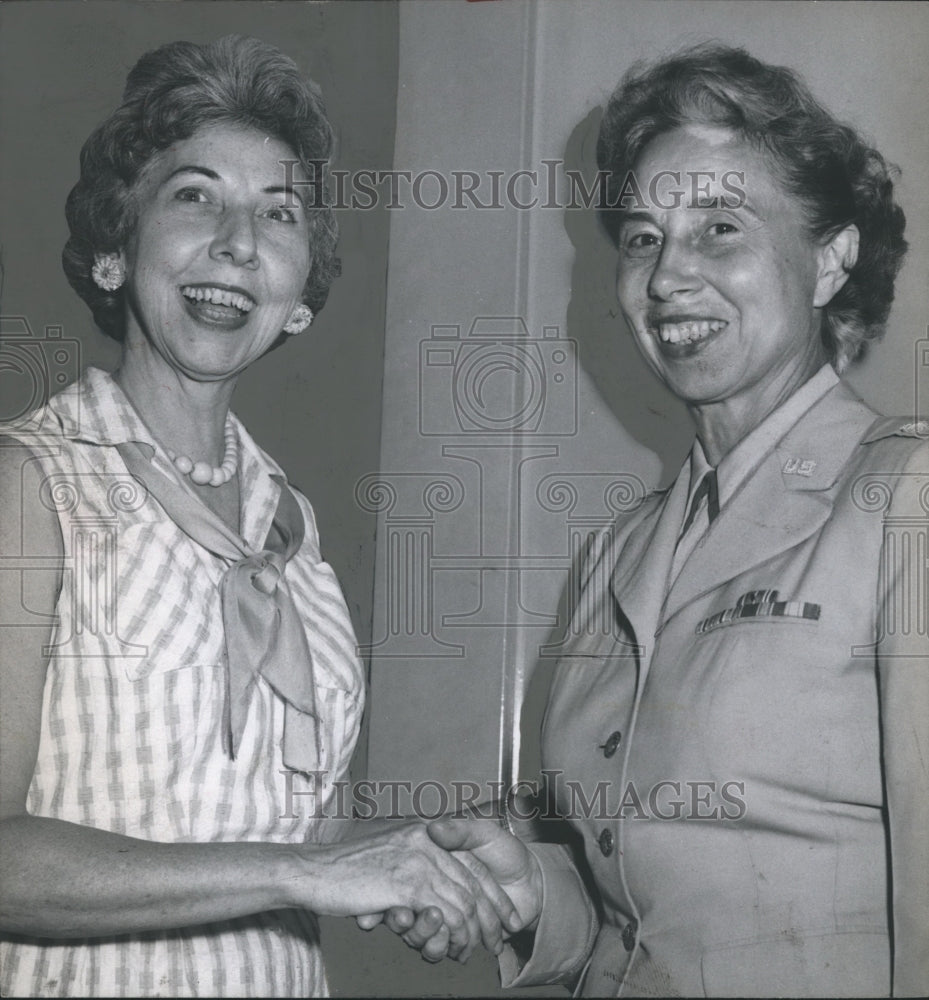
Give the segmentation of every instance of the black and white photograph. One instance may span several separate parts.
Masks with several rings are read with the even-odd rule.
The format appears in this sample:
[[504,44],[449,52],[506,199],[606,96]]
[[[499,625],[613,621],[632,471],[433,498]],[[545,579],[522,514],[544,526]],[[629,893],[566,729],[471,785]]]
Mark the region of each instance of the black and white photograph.
[[929,2],[887,0],[0,0],[0,997],[920,997],[929,991]]

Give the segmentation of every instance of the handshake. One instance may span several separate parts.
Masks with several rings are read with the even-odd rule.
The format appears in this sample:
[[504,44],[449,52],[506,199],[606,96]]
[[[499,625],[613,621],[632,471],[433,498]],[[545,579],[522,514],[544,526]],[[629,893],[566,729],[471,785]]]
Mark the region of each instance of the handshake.
[[494,820],[445,817],[426,824],[418,821],[373,834],[360,834],[360,822],[345,841],[314,851],[314,863],[323,866],[314,896],[327,886],[314,909],[322,913],[355,916],[359,926],[368,931],[382,922],[429,961],[438,962],[447,955],[465,963],[479,942],[495,955],[500,953],[506,936],[536,927],[542,903],[541,869],[533,854]]

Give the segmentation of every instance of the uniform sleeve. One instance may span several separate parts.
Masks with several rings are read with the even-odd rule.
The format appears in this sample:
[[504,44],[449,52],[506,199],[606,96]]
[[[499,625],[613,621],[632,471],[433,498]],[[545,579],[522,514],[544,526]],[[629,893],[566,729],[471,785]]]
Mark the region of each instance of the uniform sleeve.
[[[543,890],[542,910],[535,933],[522,935],[506,946],[499,960],[501,979],[503,987],[556,984],[572,987],[582,974],[599,930],[598,913],[568,846],[554,843],[527,843],[528,848],[536,857],[541,867]],[[617,527],[615,522],[595,536],[581,566],[580,581],[582,591],[591,585],[595,571],[602,560],[611,558],[612,544]],[[578,634],[587,634],[586,623],[579,617],[593,612],[596,602],[578,601],[573,624]],[[557,667],[551,691],[557,688],[559,672]]]
[[542,874],[543,894],[542,912],[535,932],[524,951],[532,953],[526,956],[518,944],[508,944],[498,960],[503,987],[561,984],[571,987],[581,975],[597,935],[598,921],[596,911],[568,849],[560,845],[537,843],[526,845],[539,861]]
[[891,477],[892,500],[885,514],[879,611],[878,670],[881,706],[882,748],[890,846],[893,942],[893,995],[901,997],[929,995],[929,770],[929,524],[929,446],[921,441],[902,472]]

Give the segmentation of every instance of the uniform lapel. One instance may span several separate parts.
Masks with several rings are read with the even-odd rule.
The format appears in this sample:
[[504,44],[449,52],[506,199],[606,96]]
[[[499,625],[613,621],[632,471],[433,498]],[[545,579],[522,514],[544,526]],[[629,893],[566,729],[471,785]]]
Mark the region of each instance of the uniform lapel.
[[810,408],[769,453],[731,498],[683,566],[669,592],[660,627],[687,605],[754,567],[795,546],[818,531],[831,514],[835,498],[834,486],[851,454],[877,416],[841,382]]
[[650,658],[667,585],[667,581],[687,498],[689,478],[686,462],[670,491],[643,508],[642,516],[627,523],[616,537],[612,551],[618,555],[611,579],[611,590],[639,646],[641,661],[646,667]]

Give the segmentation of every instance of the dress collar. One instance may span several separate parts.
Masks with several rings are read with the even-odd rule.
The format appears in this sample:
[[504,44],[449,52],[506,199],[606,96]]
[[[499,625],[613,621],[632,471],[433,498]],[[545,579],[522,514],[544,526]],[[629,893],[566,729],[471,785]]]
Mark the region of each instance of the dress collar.
[[61,434],[67,439],[105,446],[112,446],[133,441],[149,445],[157,450],[158,444],[111,374],[89,366],[82,377],[49,400],[46,408],[58,421]]
[[[148,445],[160,453],[161,447],[111,374],[92,366],[87,368],[82,377],[49,400],[46,408],[56,418],[64,438],[106,446],[111,446],[132,441]],[[287,481],[283,470],[258,447],[234,412],[231,417],[239,438],[240,450],[250,461],[254,461],[267,475]]]
[[[151,449],[153,461],[164,474],[185,485],[185,478],[179,474],[163,448],[141,418],[111,374],[90,366],[80,379],[51,398],[34,423],[35,430],[47,431],[49,418],[58,425],[60,434],[67,439],[109,447],[129,442],[137,442]],[[261,545],[271,524],[281,490],[288,480],[280,466],[262,451],[237,417],[230,413],[239,442],[239,469],[241,497],[240,530],[243,538],[253,547]]]

